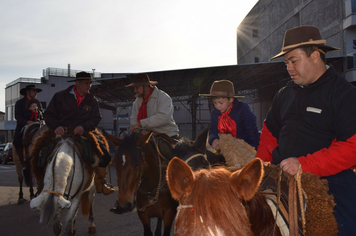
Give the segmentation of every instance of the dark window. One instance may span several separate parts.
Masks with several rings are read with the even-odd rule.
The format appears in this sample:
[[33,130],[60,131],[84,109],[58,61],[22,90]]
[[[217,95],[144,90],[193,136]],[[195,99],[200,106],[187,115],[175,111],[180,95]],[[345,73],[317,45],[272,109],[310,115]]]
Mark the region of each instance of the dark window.
[[255,57],[254,59],[255,63],[258,63],[259,61],[259,57]]
[[252,36],[254,37],[258,37],[258,30],[254,29],[252,32]]

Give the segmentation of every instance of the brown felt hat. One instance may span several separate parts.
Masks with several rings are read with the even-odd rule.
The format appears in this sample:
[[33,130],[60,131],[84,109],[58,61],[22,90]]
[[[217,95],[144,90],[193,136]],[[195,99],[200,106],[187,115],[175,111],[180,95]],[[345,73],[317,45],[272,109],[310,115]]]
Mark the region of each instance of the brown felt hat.
[[154,85],[158,83],[157,81],[150,81],[150,79],[148,75],[146,74],[135,74],[132,79],[132,83],[125,86],[125,87],[138,86],[150,85]]
[[85,80],[94,81],[90,73],[88,73],[84,71],[80,72],[76,74],[76,79],[74,80],[70,80],[66,82],[72,82]]
[[38,88],[34,85],[27,85],[26,87],[21,89],[20,92],[21,95],[26,95],[26,91],[28,90],[32,90],[32,89],[37,91],[38,93],[42,91],[42,89]]
[[199,96],[214,97],[218,97],[237,98],[244,98],[244,96],[239,96],[235,95],[234,88],[234,86],[232,82],[228,80],[218,80],[213,83],[210,90],[210,94],[199,94]]
[[285,32],[283,44],[281,52],[268,60],[272,60],[282,56],[299,47],[308,46],[316,46],[324,52],[324,54],[329,51],[335,50],[339,50],[339,48],[337,48],[325,45],[326,41],[321,38],[321,36],[320,32],[318,28],[313,26],[300,26],[288,30]]

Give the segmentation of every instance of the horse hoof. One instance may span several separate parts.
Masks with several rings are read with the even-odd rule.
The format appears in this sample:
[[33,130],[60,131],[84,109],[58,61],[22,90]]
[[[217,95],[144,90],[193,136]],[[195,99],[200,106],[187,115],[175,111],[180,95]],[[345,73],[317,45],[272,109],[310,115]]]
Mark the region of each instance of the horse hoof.
[[89,227],[88,233],[91,234],[97,233],[96,232],[96,227]]
[[21,198],[23,199],[18,199],[18,204],[22,204],[27,201],[25,200],[27,199],[25,199]]

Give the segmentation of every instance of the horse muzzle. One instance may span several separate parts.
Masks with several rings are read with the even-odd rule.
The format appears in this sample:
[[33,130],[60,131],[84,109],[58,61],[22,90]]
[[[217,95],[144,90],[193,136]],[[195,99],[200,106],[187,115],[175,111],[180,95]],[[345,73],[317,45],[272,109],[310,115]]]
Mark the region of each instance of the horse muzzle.
[[116,200],[115,206],[109,210],[111,211],[109,212],[113,212],[117,214],[121,214],[132,211],[134,207],[135,206],[131,203],[126,203],[124,207],[122,207],[120,206],[118,201]]

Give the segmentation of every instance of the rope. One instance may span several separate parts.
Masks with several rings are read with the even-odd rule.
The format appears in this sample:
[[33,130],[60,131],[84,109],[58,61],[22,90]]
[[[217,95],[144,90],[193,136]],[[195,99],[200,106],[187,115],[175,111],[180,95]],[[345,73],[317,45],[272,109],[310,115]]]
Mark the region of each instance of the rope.
[[303,234],[305,235],[306,231],[306,224],[305,211],[303,205],[303,192],[305,197],[306,195],[303,189],[302,190],[302,185],[301,181],[302,169],[300,164],[298,170],[298,171],[296,175],[294,177],[297,183],[298,195],[300,206],[301,215],[302,221]]
[[45,192],[55,194],[59,196],[62,196],[62,194],[58,192],[49,190],[45,190],[42,192]]
[[281,167],[278,174],[277,194],[277,200],[275,216],[275,221],[273,231],[273,236],[275,235],[277,224],[277,220],[279,209],[280,200],[281,196],[281,189],[280,191],[281,185],[282,169]]

